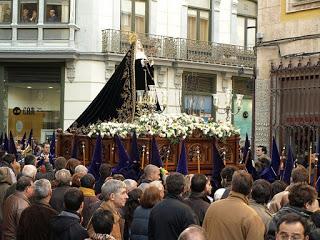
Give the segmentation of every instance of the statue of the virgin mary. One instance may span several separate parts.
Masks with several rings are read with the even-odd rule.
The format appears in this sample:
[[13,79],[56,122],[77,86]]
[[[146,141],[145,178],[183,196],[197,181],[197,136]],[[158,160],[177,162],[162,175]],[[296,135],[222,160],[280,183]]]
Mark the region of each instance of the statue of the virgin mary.
[[121,62],[109,80],[96,97],[82,114],[77,119],[72,125],[71,127],[75,127],[88,126],[89,124],[93,124],[100,120],[101,121],[106,121],[115,120],[119,122],[130,122],[134,119],[136,103],[136,90],[148,90],[148,86],[155,85],[153,75],[154,70],[153,67],[153,61],[147,58],[140,40],[136,39],[136,35],[131,35],[131,44],[130,48]]

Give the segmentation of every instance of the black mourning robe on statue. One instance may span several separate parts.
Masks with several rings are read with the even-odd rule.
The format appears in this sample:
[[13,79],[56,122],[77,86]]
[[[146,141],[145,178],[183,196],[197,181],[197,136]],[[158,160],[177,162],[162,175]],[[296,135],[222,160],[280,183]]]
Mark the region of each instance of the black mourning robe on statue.
[[81,115],[77,119],[72,125],[71,127],[75,127],[79,128],[83,126],[88,126],[89,124],[93,124],[100,120],[101,121],[106,121],[115,119],[119,122],[129,122],[133,120],[135,111],[136,95],[136,90],[145,90],[145,79],[144,74],[147,73],[147,85],[154,85],[153,74],[153,67],[147,64],[148,69],[144,72],[140,59],[135,60],[135,45],[133,44],[109,80],[96,97]]
[[150,65],[149,62],[144,66],[143,67],[141,61],[145,60],[143,59],[136,59],[135,62],[135,72],[136,86],[136,90],[147,90],[149,85],[154,85],[153,74],[154,70],[153,65]]

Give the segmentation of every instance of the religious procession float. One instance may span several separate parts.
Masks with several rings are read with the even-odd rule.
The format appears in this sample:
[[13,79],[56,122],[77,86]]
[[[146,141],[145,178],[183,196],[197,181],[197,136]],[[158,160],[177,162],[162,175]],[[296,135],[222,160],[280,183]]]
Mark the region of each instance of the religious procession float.
[[239,131],[230,124],[218,122],[187,114],[163,114],[167,100],[159,102],[153,77],[153,61],[146,57],[141,42],[132,36],[131,45],[127,53],[111,77],[94,100],[67,131],[58,130],[56,134],[56,152],[58,156],[63,156],[67,158],[73,157],[83,161],[84,165],[89,165],[95,155],[99,155],[102,163],[108,163],[116,167],[123,160],[124,164],[136,163],[141,168],[150,163],[160,166],[169,171],[176,171],[181,159],[189,174],[198,172],[211,175],[214,168],[214,161],[216,157],[222,158],[225,164],[238,165],[239,155]]

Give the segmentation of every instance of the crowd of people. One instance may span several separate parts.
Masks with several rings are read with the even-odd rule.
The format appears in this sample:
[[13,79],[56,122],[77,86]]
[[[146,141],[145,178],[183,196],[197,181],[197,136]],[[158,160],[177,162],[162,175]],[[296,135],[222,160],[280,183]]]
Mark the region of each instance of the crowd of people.
[[226,166],[221,172],[220,188],[215,187],[211,178],[203,174],[192,174],[185,176],[176,172],[163,175],[159,167],[150,164],[145,167],[142,177],[137,181],[125,178],[120,174],[113,174],[111,165],[105,163],[101,164],[97,180],[79,160],[72,158],[67,160],[63,157],[50,158],[50,144],[44,144],[34,155],[30,154],[16,159],[16,155],[0,151],[0,227],[2,240],[16,239],[21,240],[55,239],[130,240],[208,240],[275,239],[279,240],[292,239],[311,240],[320,239],[320,213],[317,192],[314,187],[308,184],[308,172],[304,166],[299,165],[292,170],[290,186],[279,180],[271,183],[263,179],[254,180],[250,174],[233,166]]

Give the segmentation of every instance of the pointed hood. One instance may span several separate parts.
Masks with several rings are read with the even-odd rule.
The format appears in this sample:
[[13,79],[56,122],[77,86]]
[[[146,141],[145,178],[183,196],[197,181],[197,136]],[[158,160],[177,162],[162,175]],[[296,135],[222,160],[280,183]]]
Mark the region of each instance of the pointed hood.
[[114,169],[115,172],[114,173],[121,170],[123,168],[127,167],[130,163],[130,159],[128,154],[121,140],[118,135],[115,135],[115,141],[118,151],[119,160],[118,158],[118,164]]
[[28,145],[31,146],[32,145],[33,133],[33,129],[31,128],[28,139],[27,143],[27,147]]
[[91,161],[90,165],[88,168],[88,172],[92,174],[95,178],[97,181],[100,177],[100,173],[99,170],[102,163],[102,139],[100,135],[100,133],[97,137],[94,151],[92,160]]
[[288,153],[287,158],[283,175],[282,180],[288,184],[290,184],[291,173],[293,169],[294,165],[294,158],[290,144],[288,148]]
[[158,146],[155,138],[153,135],[152,140],[152,144],[151,142],[152,148],[151,160],[150,163],[152,164],[159,167],[162,167],[163,165],[160,155],[158,148]]
[[272,151],[271,166],[273,170],[277,175],[279,174],[280,162],[280,156],[276,142],[275,137],[273,137],[272,146]]
[[9,146],[9,150],[8,152],[15,155],[17,158],[17,151],[13,135],[11,131],[10,132],[10,137]]
[[140,161],[140,157],[138,148],[138,144],[137,139],[136,132],[134,132],[132,137],[131,148],[131,163],[139,163]]
[[225,166],[222,158],[217,148],[215,142],[213,145],[213,158],[212,160],[213,164],[213,168],[212,179],[216,186],[216,188],[220,188],[221,186],[221,178],[220,174],[222,170]]
[[182,144],[182,146],[180,154],[180,156],[177,167],[176,172],[178,172],[184,175],[187,175],[188,173],[187,157],[186,150],[185,142],[183,139]]
[[73,144],[71,158],[79,159],[78,158],[78,144],[77,137],[78,136],[74,135]]

